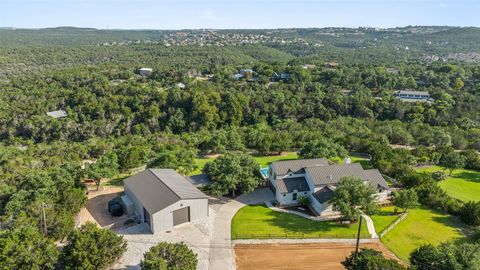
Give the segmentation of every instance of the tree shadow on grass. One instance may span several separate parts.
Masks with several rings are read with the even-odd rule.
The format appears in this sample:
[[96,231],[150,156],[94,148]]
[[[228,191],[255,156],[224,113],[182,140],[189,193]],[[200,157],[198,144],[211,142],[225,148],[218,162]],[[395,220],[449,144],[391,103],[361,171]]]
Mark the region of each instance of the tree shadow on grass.
[[458,178],[460,178],[466,181],[477,183],[480,183],[480,172],[471,172],[462,171],[462,172],[453,174],[453,177]]

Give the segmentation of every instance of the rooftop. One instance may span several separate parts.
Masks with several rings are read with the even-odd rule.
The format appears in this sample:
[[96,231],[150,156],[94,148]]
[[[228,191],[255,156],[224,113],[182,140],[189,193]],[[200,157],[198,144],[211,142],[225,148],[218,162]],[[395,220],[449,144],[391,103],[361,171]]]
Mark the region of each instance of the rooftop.
[[159,211],[168,206],[178,201],[185,199],[193,199],[208,198],[206,195],[196,188],[185,178],[172,169],[148,169],[139,173],[124,180],[124,183],[128,185],[131,191],[139,198],[146,209],[152,214]]
[[64,110],[59,110],[55,111],[47,112],[46,114],[51,117],[56,118],[62,118],[67,116],[68,115],[66,111]]
[[306,167],[317,166],[324,166],[329,165],[328,159],[322,158],[316,159],[299,159],[295,160],[277,161],[273,162],[270,166],[273,172],[278,176],[282,175],[286,175],[290,172],[295,173],[302,173]]

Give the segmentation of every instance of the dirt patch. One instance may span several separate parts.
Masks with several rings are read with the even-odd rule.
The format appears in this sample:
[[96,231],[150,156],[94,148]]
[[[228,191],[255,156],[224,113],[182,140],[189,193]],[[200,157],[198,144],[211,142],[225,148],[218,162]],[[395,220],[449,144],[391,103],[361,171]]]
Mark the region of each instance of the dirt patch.
[[[239,244],[235,245],[235,259],[238,270],[256,269],[256,270],[279,269],[306,269],[329,270],[343,270],[344,268],[340,263],[355,250],[355,245],[347,243],[310,243],[308,244]],[[372,243],[362,243],[360,247],[376,249],[383,252],[385,257],[396,259],[395,255],[379,242]]]
[[101,227],[111,227],[115,226],[117,227],[123,224],[128,218],[125,214],[119,217],[112,217],[108,211],[107,205],[110,200],[114,198],[122,195],[123,191],[123,187],[119,187],[101,186],[99,191],[89,191],[88,200],[86,208],[82,209],[79,216],[79,226],[89,221],[97,224]]

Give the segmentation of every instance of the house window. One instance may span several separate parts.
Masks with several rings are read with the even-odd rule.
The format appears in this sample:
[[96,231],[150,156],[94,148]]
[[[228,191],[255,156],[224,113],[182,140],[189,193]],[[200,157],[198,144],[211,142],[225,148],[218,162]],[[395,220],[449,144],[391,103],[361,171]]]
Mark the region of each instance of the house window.
[[293,193],[293,195],[292,196],[294,201],[297,200],[297,193]]
[[284,198],[286,195],[287,194],[283,194]]
[[304,194],[307,194],[307,192],[304,192]]

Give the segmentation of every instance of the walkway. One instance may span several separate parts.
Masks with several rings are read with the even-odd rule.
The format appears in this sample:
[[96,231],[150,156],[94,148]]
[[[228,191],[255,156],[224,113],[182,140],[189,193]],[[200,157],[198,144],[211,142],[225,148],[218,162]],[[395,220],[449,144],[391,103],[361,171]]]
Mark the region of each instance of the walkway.
[[378,236],[375,230],[375,227],[372,219],[367,215],[362,213],[362,216],[367,223],[367,227],[368,231],[371,236],[372,239],[374,239],[378,238]]
[[233,246],[231,239],[231,221],[236,212],[242,207],[248,204],[258,204],[268,200],[273,200],[274,198],[272,192],[267,188],[262,188],[248,194],[241,195],[234,200],[232,200],[222,206],[217,212],[214,221],[212,238],[210,244],[210,255],[209,270],[224,270],[235,269],[234,263]]

